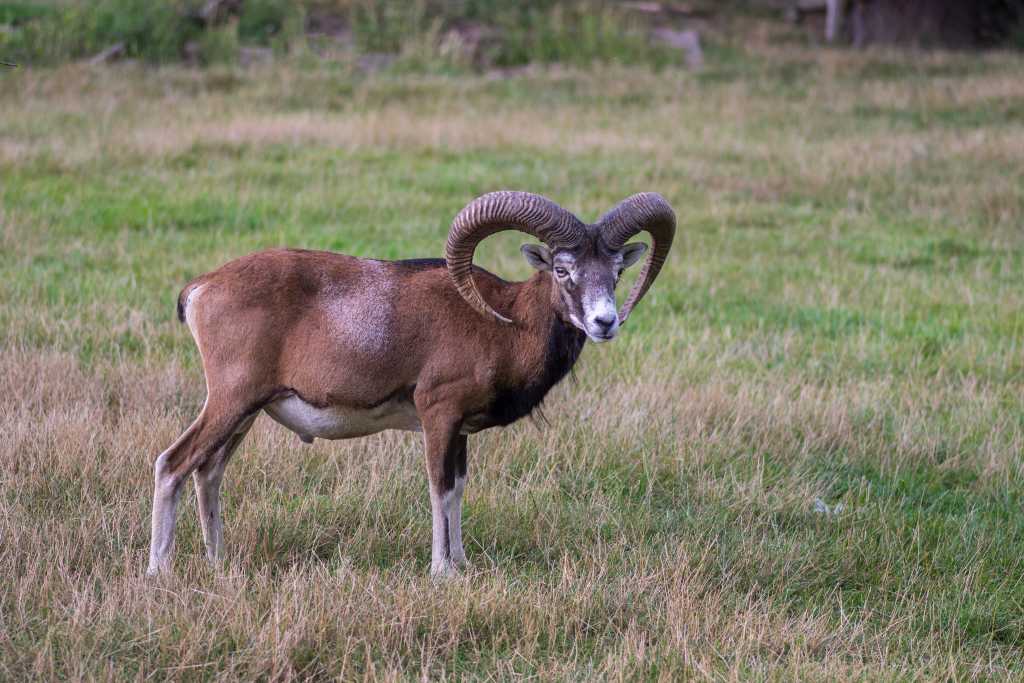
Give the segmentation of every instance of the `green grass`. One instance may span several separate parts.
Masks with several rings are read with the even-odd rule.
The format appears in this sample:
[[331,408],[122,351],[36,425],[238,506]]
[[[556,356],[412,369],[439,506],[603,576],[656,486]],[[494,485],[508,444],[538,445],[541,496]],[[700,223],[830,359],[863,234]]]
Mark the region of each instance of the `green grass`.
[[[287,53],[312,55],[326,53],[351,64],[358,55],[385,53],[397,57],[392,71],[455,71],[553,62],[583,65],[608,62],[668,66],[682,63],[680,52],[649,40],[646,17],[607,0],[533,0],[511,4],[490,0],[452,3],[429,0],[333,0],[249,0],[232,9],[211,26],[198,19],[204,3],[198,0],[91,0],[75,3],[40,0],[36,2],[0,2],[0,55],[32,65],[52,65],[89,57],[113,45],[122,44],[124,56],[162,65],[196,58],[204,64],[235,63],[240,59],[240,44],[272,47],[279,56]],[[316,28],[325,23],[333,34],[324,36]],[[474,26],[482,30],[480,44],[472,36]]]
[[[609,66],[595,71],[538,67],[512,79],[387,73],[368,80],[328,64],[300,70],[289,62],[245,71],[80,67],[0,73],[0,556],[0,678],[452,678],[868,680],[1016,679],[1024,666],[1022,454],[1024,447],[1024,256],[1020,56],[857,54],[757,45],[717,54],[702,73]],[[500,187],[541,191],[590,220],[631,192],[657,189],[677,207],[680,234],[664,272],[614,344],[585,350],[575,376],[550,397],[549,426],[524,423],[472,439],[464,527],[472,570],[445,585],[429,581],[429,512],[419,441],[402,433],[307,446],[262,417],[228,469],[225,487],[227,565],[208,569],[190,500],[182,505],[174,578],[144,580],[152,460],[192,420],[204,397],[197,352],[174,314],[175,297],[187,279],[255,249],[283,244],[385,258],[439,256],[451,217],[472,197]],[[525,277],[516,235],[500,235],[484,244],[479,261],[507,277]],[[815,513],[817,497],[842,513]]]

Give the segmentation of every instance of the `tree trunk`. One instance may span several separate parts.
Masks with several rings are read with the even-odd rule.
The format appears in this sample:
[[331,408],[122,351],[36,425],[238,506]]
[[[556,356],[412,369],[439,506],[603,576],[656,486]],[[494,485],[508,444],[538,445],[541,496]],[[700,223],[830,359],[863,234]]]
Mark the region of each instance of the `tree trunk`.
[[851,31],[854,45],[860,47],[871,45],[962,48],[978,46],[987,40],[985,34],[986,24],[994,20],[1009,22],[1013,17],[1012,2],[997,0],[979,0],[972,2],[964,0],[855,0],[851,13]]

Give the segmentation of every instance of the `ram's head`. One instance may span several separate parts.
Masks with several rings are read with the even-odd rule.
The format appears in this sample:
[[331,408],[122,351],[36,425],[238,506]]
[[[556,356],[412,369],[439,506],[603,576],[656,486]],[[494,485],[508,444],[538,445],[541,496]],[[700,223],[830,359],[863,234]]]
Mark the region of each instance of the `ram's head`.
[[[568,320],[596,343],[612,339],[633,308],[651,286],[667,257],[675,233],[675,215],[666,200],[657,193],[642,193],[629,197],[593,224],[585,224],[570,212],[542,196],[523,192],[495,192],[483,196],[470,203],[456,216],[449,234],[446,250],[447,265],[454,284],[465,300],[477,311],[507,323],[512,321],[498,313],[483,299],[471,276],[473,254],[477,245],[486,237],[507,229],[519,230],[538,238],[544,245],[526,244],[521,251],[533,268],[551,273],[558,295],[554,303]],[[648,247],[642,243],[626,243],[643,230],[651,235],[652,247],[634,287],[620,310],[616,311],[614,290],[623,270],[638,261]]]

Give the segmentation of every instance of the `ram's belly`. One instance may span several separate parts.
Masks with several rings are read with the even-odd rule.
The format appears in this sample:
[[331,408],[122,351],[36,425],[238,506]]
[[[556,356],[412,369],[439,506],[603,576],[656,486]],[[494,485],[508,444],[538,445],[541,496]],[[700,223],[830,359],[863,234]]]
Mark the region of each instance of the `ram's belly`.
[[272,418],[297,434],[305,441],[310,441],[314,438],[331,439],[342,439],[363,436],[389,429],[420,431],[421,427],[414,406],[404,401],[390,401],[370,409],[339,407],[318,408],[295,396],[289,396],[266,406],[265,410]]

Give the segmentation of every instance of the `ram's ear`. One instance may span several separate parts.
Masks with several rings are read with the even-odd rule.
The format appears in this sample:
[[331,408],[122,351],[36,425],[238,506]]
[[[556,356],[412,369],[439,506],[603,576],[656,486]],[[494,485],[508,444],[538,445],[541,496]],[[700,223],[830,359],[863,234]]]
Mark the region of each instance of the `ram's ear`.
[[636,263],[645,252],[647,249],[647,245],[640,242],[625,245],[622,249],[623,269],[627,268]]
[[552,268],[552,258],[550,250],[545,246],[538,244],[523,244],[520,249],[529,264],[534,268],[540,271],[550,271]]

